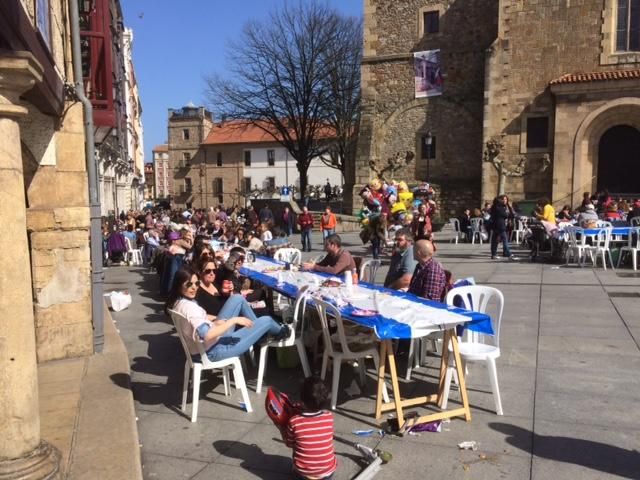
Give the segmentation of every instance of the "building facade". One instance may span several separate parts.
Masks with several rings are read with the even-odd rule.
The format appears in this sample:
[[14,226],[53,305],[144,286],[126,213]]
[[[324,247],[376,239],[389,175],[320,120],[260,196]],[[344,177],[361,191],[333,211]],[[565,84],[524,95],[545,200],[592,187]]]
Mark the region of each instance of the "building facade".
[[154,197],[156,200],[161,199],[167,199],[173,195],[173,172],[169,162],[168,144],[166,144],[155,146],[152,152],[153,156],[153,164],[155,183],[155,192]]
[[156,198],[155,172],[155,171],[153,162],[148,162],[144,164],[144,174],[145,178],[144,189],[144,197],[145,203],[154,202]]
[[[258,127],[243,125],[237,122],[213,123],[211,114],[201,107],[187,106],[180,110],[169,110],[169,156],[172,162],[174,189],[173,199],[176,206],[202,208],[222,204],[226,206],[244,205],[254,192],[276,193],[282,186],[299,186],[300,182],[295,160],[291,158],[286,149]],[[328,179],[332,185],[343,184],[340,170],[327,166],[320,158],[312,160],[308,171],[309,185],[325,184]],[[194,143],[194,137],[198,140],[198,144]]]
[[133,35],[124,26],[120,0],[93,0],[80,3],[80,19],[83,54],[87,60],[83,63],[83,74],[88,96],[93,104],[96,150],[98,157],[102,216],[108,216],[140,207],[144,178],[143,168],[141,106],[131,55]]
[[127,139],[127,155],[130,165],[128,173],[128,180],[130,196],[128,200],[130,209],[140,209],[145,198],[145,175],[144,171],[145,165],[142,117],[142,107],[132,54],[134,37],[132,29],[125,27],[123,35],[123,53],[125,69],[125,84]]
[[[581,202],[583,192],[594,192],[605,189],[625,197],[640,194],[640,164],[637,153],[640,140],[640,70],[640,33],[636,27],[640,22],[640,8],[634,1],[616,0],[553,3],[549,0],[532,5],[527,2],[500,1],[500,26],[497,39],[487,53],[487,71],[485,91],[484,141],[499,135],[503,140],[505,161],[512,164],[525,160],[525,176],[507,178],[506,191],[518,197],[550,196],[557,206],[568,204],[575,206]],[[483,197],[488,198],[495,192],[496,174],[489,166],[484,166]]]
[[[516,200],[548,196],[557,204],[578,204],[583,192],[606,188],[618,194],[640,193],[640,186],[629,180],[625,183],[612,173],[622,171],[638,173],[640,163],[630,156],[639,139],[636,99],[639,85],[640,38],[636,26],[640,21],[640,9],[627,0],[587,0],[579,2],[544,0],[533,2],[514,0],[428,1],[420,0],[364,0],[365,31],[362,70],[362,121],[354,179],[355,191],[375,175],[369,162],[382,163],[400,152],[413,151],[416,159],[397,175],[404,180],[429,181],[438,185],[445,214],[457,214],[464,206],[475,206],[496,196],[499,185]],[[417,95],[415,52],[438,51],[441,95],[425,96]],[[488,141],[501,144],[497,162],[482,161]],[[502,183],[498,173],[498,163],[503,166]],[[427,137],[432,137],[432,145],[427,146]]]

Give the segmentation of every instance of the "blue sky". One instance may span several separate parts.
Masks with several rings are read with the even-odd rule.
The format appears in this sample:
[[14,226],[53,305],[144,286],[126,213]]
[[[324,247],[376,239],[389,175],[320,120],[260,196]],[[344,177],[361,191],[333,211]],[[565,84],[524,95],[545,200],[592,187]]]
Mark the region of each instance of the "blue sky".
[[[167,109],[180,107],[191,101],[197,105],[203,105],[205,101],[203,76],[215,71],[223,73],[225,65],[225,52],[228,42],[240,33],[243,25],[247,20],[265,18],[273,8],[286,4],[284,0],[122,0],[125,25],[133,29],[134,37],[133,55],[143,109],[145,160],[151,162],[153,146],[166,142],[167,132]],[[363,0],[328,0],[328,3],[347,15],[362,16]]]

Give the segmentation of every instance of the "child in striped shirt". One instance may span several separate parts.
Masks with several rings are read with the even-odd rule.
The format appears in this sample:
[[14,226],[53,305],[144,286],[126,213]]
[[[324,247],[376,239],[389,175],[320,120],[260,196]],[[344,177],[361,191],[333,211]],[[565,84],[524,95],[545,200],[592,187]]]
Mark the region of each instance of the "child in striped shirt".
[[302,387],[301,396],[302,408],[300,413],[291,417],[288,424],[283,430],[283,437],[287,446],[293,448],[293,469],[294,477],[299,480],[328,480],[332,478],[337,467],[337,463],[333,444],[334,428],[333,416],[331,412],[324,409],[330,393],[320,377],[314,376],[305,379]]

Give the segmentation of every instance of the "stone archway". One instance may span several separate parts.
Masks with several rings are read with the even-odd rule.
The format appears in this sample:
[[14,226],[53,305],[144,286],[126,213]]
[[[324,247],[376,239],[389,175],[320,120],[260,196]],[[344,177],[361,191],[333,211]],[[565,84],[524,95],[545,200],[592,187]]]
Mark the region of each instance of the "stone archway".
[[640,130],[640,98],[626,97],[608,102],[591,112],[582,122],[576,134],[574,146],[572,196],[572,203],[574,203],[582,191],[588,189],[593,192],[597,190],[598,184],[599,152],[600,142],[604,134],[612,128],[623,125]]
[[640,130],[628,125],[618,125],[609,129],[601,136],[598,147],[597,178],[597,190],[601,191],[605,189],[614,194],[636,194],[640,192]]

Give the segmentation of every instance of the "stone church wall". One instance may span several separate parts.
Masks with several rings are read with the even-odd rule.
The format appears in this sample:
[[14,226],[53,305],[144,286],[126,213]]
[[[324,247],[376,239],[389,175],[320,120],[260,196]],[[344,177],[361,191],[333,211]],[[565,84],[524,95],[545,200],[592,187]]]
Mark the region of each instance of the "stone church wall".
[[[528,159],[527,168],[528,174],[523,178],[507,178],[506,193],[517,199],[532,198],[557,192],[557,181],[571,183],[571,178],[555,179],[553,166],[541,173],[542,155],[549,154],[553,163],[558,164],[570,161],[565,152],[553,152],[554,136],[558,121],[572,121],[566,118],[555,119],[555,100],[548,87],[550,81],[567,73],[590,72],[612,68],[601,64],[602,45],[612,42],[611,32],[607,32],[615,2],[598,0],[571,1],[543,0],[532,2],[517,0],[501,0],[499,38],[494,44],[487,61],[485,122],[484,141],[494,136],[504,134],[506,163],[517,163],[522,156]],[[526,148],[526,121],[533,116],[549,116],[549,143],[547,148],[534,150]],[[483,177],[483,199],[491,199],[497,192],[497,176],[491,165],[485,165]],[[567,194],[553,200],[558,204],[567,202]]]
[[[364,56],[362,68],[363,112],[355,170],[355,194],[375,174],[369,166],[369,160],[383,162],[397,153],[409,150],[417,153],[413,163],[397,175],[397,179],[411,180],[428,180],[442,186],[443,190],[454,188],[459,181],[476,194],[467,201],[478,204],[480,200],[482,144],[482,129],[485,51],[497,36],[497,1],[480,0],[431,2],[422,0],[365,0],[365,23]],[[413,52],[440,49],[444,79],[443,96],[415,99]],[[422,13],[433,10],[440,11],[440,29],[438,33],[422,35]],[[427,160],[422,158],[421,139],[428,130],[436,137],[435,157],[429,161],[430,178],[427,179]],[[354,210],[359,206],[359,200],[354,197]]]

